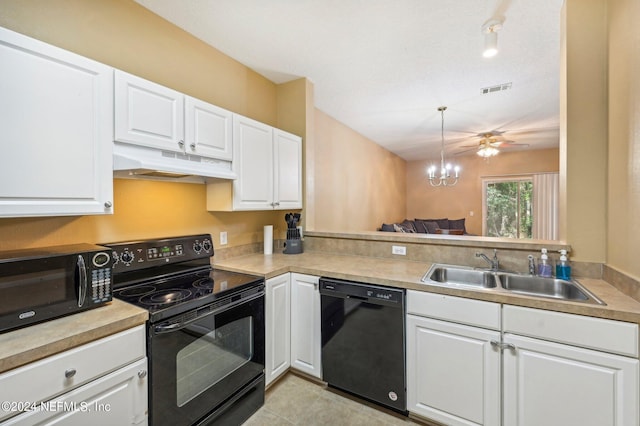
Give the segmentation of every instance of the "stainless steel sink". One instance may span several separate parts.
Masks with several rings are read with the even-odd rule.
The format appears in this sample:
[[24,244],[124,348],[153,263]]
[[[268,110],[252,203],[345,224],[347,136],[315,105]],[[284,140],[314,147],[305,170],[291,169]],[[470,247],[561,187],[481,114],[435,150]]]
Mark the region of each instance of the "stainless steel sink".
[[497,287],[496,277],[495,274],[489,271],[471,268],[448,265],[434,264],[421,281],[426,282],[430,281],[442,284],[451,285],[459,285],[486,288],[493,288]]
[[492,271],[463,266],[440,264],[433,264],[423,277],[422,282],[435,285],[454,287],[465,286],[497,292],[505,292],[540,297],[594,304],[605,304],[576,281],[569,281],[551,278],[547,278],[500,271]]
[[510,274],[499,274],[501,284],[502,288],[515,293],[566,300],[593,303],[592,300],[596,303],[603,303],[575,281],[568,281],[559,279]]

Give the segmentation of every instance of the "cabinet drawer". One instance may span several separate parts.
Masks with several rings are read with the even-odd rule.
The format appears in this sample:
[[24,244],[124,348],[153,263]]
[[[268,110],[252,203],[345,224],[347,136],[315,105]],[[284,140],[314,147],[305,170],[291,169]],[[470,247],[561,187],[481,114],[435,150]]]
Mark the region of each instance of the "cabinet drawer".
[[638,324],[549,311],[505,305],[503,315],[504,332],[508,332],[588,348],[629,356],[638,357],[639,350],[638,331]]
[[[37,402],[46,400],[84,384],[132,362],[145,357],[145,336],[143,325],[118,333],[9,371],[0,376],[0,401],[18,402],[23,401]],[[4,406],[0,411],[0,420],[16,413],[4,411]],[[74,369],[76,373],[68,378],[64,374],[70,375]]]
[[409,290],[407,292],[407,312],[410,314],[439,319],[491,329],[500,330],[501,324],[501,315],[500,304],[432,293]]

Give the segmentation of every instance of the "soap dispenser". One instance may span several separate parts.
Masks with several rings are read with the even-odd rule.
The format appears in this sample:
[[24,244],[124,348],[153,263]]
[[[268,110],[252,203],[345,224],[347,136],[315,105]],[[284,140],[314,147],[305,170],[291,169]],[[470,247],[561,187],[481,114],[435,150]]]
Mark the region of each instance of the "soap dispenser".
[[559,251],[561,255],[559,263],[556,266],[556,276],[558,279],[569,280],[571,279],[571,267],[568,261],[567,255],[567,251],[563,249]]
[[541,255],[540,260],[538,264],[538,276],[545,277],[552,277],[552,268],[549,262],[546,248],[541,249]]

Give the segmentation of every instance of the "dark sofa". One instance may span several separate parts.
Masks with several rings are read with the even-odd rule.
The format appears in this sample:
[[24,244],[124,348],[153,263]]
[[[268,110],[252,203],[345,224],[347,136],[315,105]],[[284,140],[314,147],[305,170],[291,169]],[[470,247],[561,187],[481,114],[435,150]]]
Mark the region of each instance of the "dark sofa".
[[449,233],[450,230],[461,230],[463,235],[471,235],[466,232],[465,222],[465,218],[452,220],[447,218],[435,219],[419,219],[417,218],[413,220],[406,219],[402,222],[398,223],[386,224],[384,222],[379,230],[385,232],[421,233],[426,234]]

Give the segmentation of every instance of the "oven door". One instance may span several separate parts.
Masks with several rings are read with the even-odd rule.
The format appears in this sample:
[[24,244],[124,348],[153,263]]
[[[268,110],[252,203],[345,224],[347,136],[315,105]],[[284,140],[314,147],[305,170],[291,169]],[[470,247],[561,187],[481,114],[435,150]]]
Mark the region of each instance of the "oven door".
[[[241,300],[228,299],[229,304],[202,307],[165,321],[150,325],[148,344],[150,379],[150,424],[165,425],[191,425],[201,421],[232,398],[237,398],[246,386],[264,374],[265,353],[264,306],[264,290]],[[264,388],[258,390],[263,394]]]

